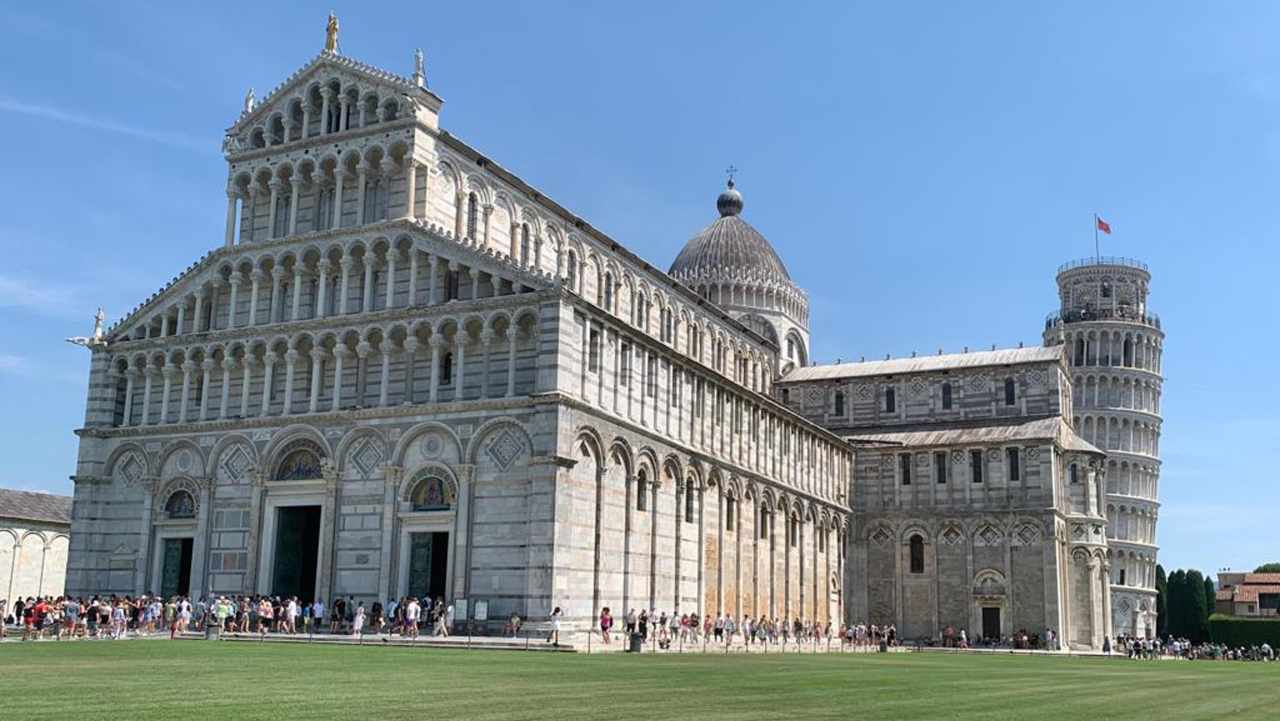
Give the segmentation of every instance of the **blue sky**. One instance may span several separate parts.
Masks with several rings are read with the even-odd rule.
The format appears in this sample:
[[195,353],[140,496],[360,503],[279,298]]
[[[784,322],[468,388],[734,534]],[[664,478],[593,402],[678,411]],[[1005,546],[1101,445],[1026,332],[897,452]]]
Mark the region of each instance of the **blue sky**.
[[[726,165],[737,165],[748,219],[769,237],[811,299],[817,361],[1039,343],[1044,316],[1056,306],[1053,272],[1064,261],[1093,254],[1092,212],[1113,224],[1102,252],[1144,259],[1154,271],[1151,304],[1167,329],[1159,541],[1165,567],[1248,567],[1280,558],[1275,540],[1278,383],[1276,379],[1280,204],[1280,5],[1269,3],[910,2],[597,4],[544,2],[516,4],[338,3],[344,53],[407,75],[415,46],[425,49],[429,83],[446,101],[442,124],[651,261],[664,268],[693,233],[712,220]],[[250,85],[262,96],[321,49],[327,4],[102,4],[46,2],[0,6],[0,126],[5,170],[0,177],[0,392],[9,410],[0,416],[0,485],[69,492],[83,407],[88,354],[61,339],[87,332],[98,304],[116,319],[222,240],[226,170],[218,146]]]

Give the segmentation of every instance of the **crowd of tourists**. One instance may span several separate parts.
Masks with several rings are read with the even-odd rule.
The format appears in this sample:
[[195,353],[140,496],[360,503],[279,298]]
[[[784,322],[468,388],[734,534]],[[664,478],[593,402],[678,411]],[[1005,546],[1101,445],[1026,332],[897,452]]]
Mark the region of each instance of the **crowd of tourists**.
[[1232,646],[1225,644],[1208,642],[1196,643],[1185,638],[1169,637],[1165,639],[1122,636],[1117,637],[1115,651],[1135,660],[1151,660],[1171,657],[1192,660],[1224,660],[1269,662],[1279,660],[1276,650],[1267,642],[1245,646]]
[[624,642],[634,637],[644,644],[649,644],[665,650],[673,646],[722,645],[729,647],[740,645],[749,650],[752,646],[765,646],[839,643],[843,646],[854,647],[892,646],[898,644],[895,627],[863,624],[834,626],[829,622],[823,623],[794,618],[777,619],[745,615],[740,619],[732,615],[669,614],[665,611],[631,609],[622,620],[619,628],[610,608],[605,606],[601,611],[598,621],[598,631],[604,644],[611,645],[621,630]]
[[405,638],[417,638],[425,626],[433,636],[448,636],[453,619],[453,606],[440,597],[435,600],[404,597],[367,605],[351,597],[335,599],[328,607],[322,600],[302,604],[297,597],[267,596],[222,596],[194,599],[183,596],[160,597],[151,595],[115,597],[32,597],[16,599],[12,605],[0,598],[0,640],[8,636],[10,627],[24,640],[77,638],[112,639],[168,633],[172,637],[209,626],[220,632],[299,634],[323,633],[359,636],[398,634]]

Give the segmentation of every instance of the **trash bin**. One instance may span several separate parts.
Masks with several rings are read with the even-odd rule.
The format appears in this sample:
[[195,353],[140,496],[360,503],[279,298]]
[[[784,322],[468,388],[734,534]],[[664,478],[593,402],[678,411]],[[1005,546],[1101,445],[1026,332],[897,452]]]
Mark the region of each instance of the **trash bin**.
[[630,636],[630,642],[628,651],[632,653],[639,653],[642,651],[643,639],[642,635],[638,633],[632,633]]
[[879,642],[879,652],[883,653],[887,652],[887,643],[884,639]]
[[215,636],[215,630],[217,627],[217,621],[211,617],[205,619],[204,630],[204,640],[213,640]]

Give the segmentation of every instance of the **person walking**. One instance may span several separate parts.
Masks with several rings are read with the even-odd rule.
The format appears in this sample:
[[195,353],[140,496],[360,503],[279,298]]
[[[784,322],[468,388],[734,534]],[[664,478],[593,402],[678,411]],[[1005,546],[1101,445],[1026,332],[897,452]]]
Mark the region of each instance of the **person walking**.
[[602,639],[604,644],[608,645],[610,642],[610,631],[613,624],[613,619],[610,613],[610,607],[604,607],[601,612],[599,622]]
[[366,620],[366,613],[363,602],[359,602],[352,620],[352,634],[358,640],[362,640],[363,632]]

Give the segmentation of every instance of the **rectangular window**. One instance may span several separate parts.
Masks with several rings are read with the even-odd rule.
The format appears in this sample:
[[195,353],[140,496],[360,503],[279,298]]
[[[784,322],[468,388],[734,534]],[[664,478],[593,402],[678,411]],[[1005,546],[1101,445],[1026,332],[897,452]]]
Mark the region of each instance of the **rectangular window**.
[[731,532],[735,530],[736,512],[736,499],[732,497],[727,497],[725,508],[725,521],[726,523],[725,530]]
[[912,458],[911,454],[904,453],[899,455],[899,461],[900,481],[903,486],[911,485],[912,479],[911,475],[912,465]]
[[441,356],[439,374],[440,372],[440,383],[444,384],[448,384],[452,382],[453,368],[453,353],[447,352]]
[[1079,482],[1078,475],[1078,467],[1074,463],[1069,466],[1069,478],[1071,484],[1076,484]]
[[834,416],[841,417],[845,415],[845,400],[844,393],[840,391],[836,391],[834,395]]
[[768,539],[768,519],[769,519],[767,510],[762,508],[760,512],[759,525],[759,539]]
[[970,450],[971,478],[973,483],[982,483],[984,480],[984,456],[983,451],[979,450]]
[[601,344],[600,331],[592,329],[589,334],[589,370],[593,373],[598,373],[600,369],[601,355]]
[[628,343],[621,344],[619,376],[619,384],[623,387],[629,387],[632,368],[632,346]]
[[460,288],[460,271],[447,271],[445,276],[446,294],[446,301],[458,300]]
[[1004,386],[1005,405],[1010,406],[1015,405],[1016,397],[1016,386],[1014,380],[1011,378],[1006,380]]
[[646,391],[648,396],[652,397],[656,397],[657,393],[657,361],[656,356],[651,354],[648,359],[647,372],[647,386]]
[[1019,453],[1017,448],[1008,448],[1006,451],[1006,459],[1008,478],[1009,481],[1020,481],[1020,476]]
[[942,384],[942,410],[948,410],[952,409],[953,399],[952,385],[948,382]]
[[948,482],[947,465],[947,456],[946,452],[935,452],[934,457],[934,465],[936,482],[940,484],[944,484]]
[[896,412],[896,390],[892,387],[888,387],[885,389],[884,400],[884,411],[887,413],[892,413]]

